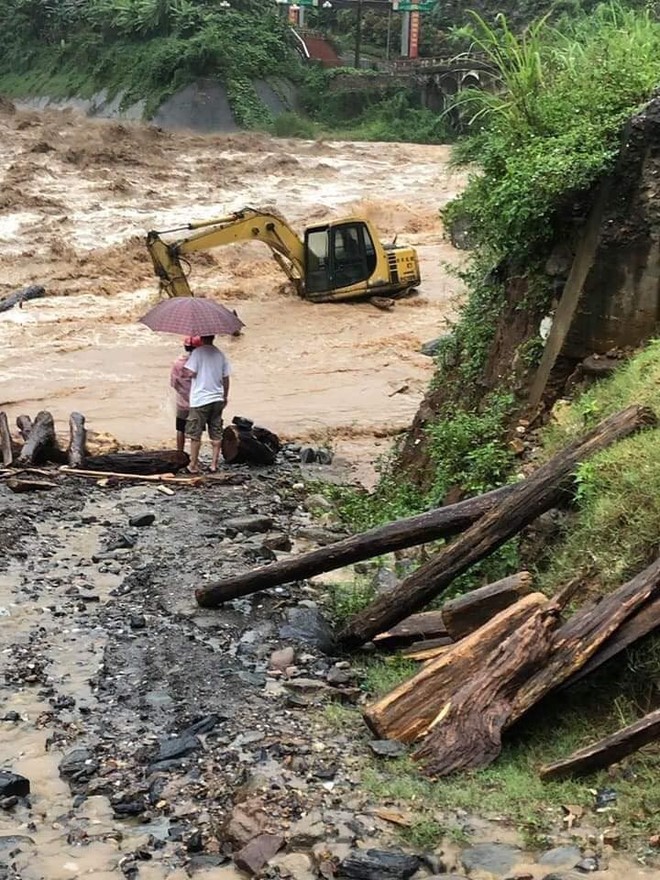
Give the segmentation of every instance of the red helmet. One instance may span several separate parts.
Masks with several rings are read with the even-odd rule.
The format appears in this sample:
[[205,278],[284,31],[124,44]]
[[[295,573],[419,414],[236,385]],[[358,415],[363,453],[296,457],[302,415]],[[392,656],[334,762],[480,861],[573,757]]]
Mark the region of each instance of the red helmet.
[[201,346],[202,342],[201,337],[197,336],[189,336],[184,338],[184,347],[190,347],[195,348]]

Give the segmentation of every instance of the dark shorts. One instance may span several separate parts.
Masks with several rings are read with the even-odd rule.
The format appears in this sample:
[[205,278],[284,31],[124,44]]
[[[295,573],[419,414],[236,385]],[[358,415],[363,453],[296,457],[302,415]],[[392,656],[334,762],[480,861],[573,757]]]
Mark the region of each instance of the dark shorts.
[[222,437],[222,414],[225,404],[221,401],[217,401],[200,407],[191,407],[186,424],[186,435],[191,439],[196,440],[200,440],[206,427],[209,437],[212,441],[219,441]]
[[176,415],[176,431],[179,432],[184,433],[186,429],[186,422],[188,417],[189,411],[187,410],[177,410]]

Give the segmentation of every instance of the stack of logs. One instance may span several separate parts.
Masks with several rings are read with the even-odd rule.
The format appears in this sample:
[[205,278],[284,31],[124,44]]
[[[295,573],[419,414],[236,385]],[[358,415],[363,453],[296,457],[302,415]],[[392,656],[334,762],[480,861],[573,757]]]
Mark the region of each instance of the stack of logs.
[[[429,603],[446,593],[456,578],[524,528],[544,512],[571,498],[576,465],[618,440],[657,423],[654,414],[644,407],[632,406],[612,416],[515,485],[381,527],[291,559],[286,559],[197,589],[198,604],[211,608],[231,599],[386,553],[459,534],[412,574],[353,617],[337,635],[340,644],[350,649],[369,641],[383,647],[412,643],[408,655],[426,661],[421,671],[363,711],[366,723],[378,736],[415,745],[413,757],[432,778],[489,765],[500,753],[502,735],[546,694],[574,683],[660,625],[660,558],[609,595],[569,616],[564,613],[569,601],[579,597],[580,580],[561,586],[553,598],[531,591],[532,579],[526,571],[445,604],[440,611],[421,611]],[[660,712],[654,712],[613,736],[541,771],[547,779],[607,766],[660,734]]]
[[[147,475],[174,473],[188,465],[189,457],[185,454],[169,451],[147,451],[121,452],[102,455],[89,455],[87,448],[87,433],[84,416],[76,411],[70,415],[68,443],[60,441],[57,437],[52,413],[44,410],[39,412],[33,421],[28,415],[21,415],[16,420],[19,438],[12,437],[6,412],[0,411],[0,455],[4,469],[12,468],[29,474],[31,468],[48,463],[67,466],[77,470],[85,468],[95,473],[109,473],[118,472],[122,474]],[[21,492],[52,488],[54,484],[41,480],[37,480],[22,477],[12,479],[8,484],[13,491]]]

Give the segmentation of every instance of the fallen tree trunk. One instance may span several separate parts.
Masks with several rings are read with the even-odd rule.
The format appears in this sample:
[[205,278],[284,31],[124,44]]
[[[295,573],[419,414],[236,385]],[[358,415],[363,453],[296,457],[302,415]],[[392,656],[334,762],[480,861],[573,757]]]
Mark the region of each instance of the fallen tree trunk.
[[40,410],[32,426],[28,437],[18,458],[18,463],[29,465],[51,460],[54,452],[57,448],[53,417],[49,412]]
[[532,577],[529,572],[520,572],[501,580],[477,589],[467,594],[448,601],[441,609],[413,614],[385,632],[377,634],[372,641],[380,648],[394,648],[424,639],[445,639],[444,644],[458,641],[484,624],[500,611],[509,606],[531,590]]
[[611,765],[660,737],[660,710],[656,710],[617,732],[575,752],[567,758],[545,766],[540,771],[541,778],[545,780],[554,780],[587,774]]
[[547,603],[547,597],[540,593],[533,593],[524,597],[509,608],[501,612],[485,625],[429,663],[422,670],[366,709],[363,714],[365,722],[380,738],[396,739],[403,742],[412,742],[425,734],[445,703],[447,693],[451,693],[480,671],[490,653],[512,633]]
[[412,615],[386,632],[380,633],[374,638],[374,643],[380,648],[395,648],[422,639],[446,639],[446,643],[453,641],[449,636],[444,622],[442,610],[433,610]]
[[216,607],[226,601],[282,584],[304,579],[379,555],[454,535],[469,526],[511,494],[514,487],[507,486],[482,495],[369,530],[291,559],[286,559],[198,588],[196,595],[198,603],[204,607]]
[[8,467],[12,464],[14,456],[11,437],[6,413],[3,410],[0,414],[0,455],[3,467]]
[[430,726],[430,733],[413,755],[427,775],[437,777],[460,771],[485,767],[500,754],[502,734],[544,696],[582,667],[613,632],[652,596],[660,592],[660,558],[635,578],[601,600],[597,605],[579,612],[558,629],[560,600],[551,601],[491,652],[475,676],[462,675],[463,686],[441,689],[442,706]]
[[22,306],[23,301],[39,298],[45,296],[45,287],[38,285],[31,285],[6,297],[0,301],[0,312],[5,312],[17,305]]
[[190,460],[187,454],[174,451],[139,451],[135,452],[121,452],[98,456],[91,456],[86,459],[86,469],[100,473],[110,472],[125,475],[155,475],[169,473],[175,473],[185,468]]
[[649,601],[637,612],[626,621],[602,646],[583,667],[570,677],[562,686],[562,690],[574,684],[591,673],[612,658],[653,631],[660,626],[660,596]]
[[575,442],[555,456],[528,478],[515,486],[509,497],[479,520],[449,546],[443,549],[395,588],[382,596],[352,618],[338,636],[340,643],[347,648],[356,647],[423,607],[432,599],[442,594],[456,577],[496,549],[545,511],[556,505],[564,495],[563,488],[574,472],[578,463],[644,426],[656,424],[655,414],[649,409],[639,406],[632,406],[604,420],[584,438]]
[[449,601],[442,607],[441,614],[448,634],[454,641],[458,641],[483,625],[496,614],[508,607],[530,591],[533,578],[529,572],[522,571]]
[[68,452],[68,466],[74,468],[82,468],[85,464],[86,454],[85,450],[86,438],[85,417],[79,413],[75,412],[70,415],[69,425],[70,431],[70,436]]
[[266,429],[254,425],[250,420],[236,417],[231,425],[225,428],[222,435],[221,446],[223,458],[229,463],[239,464],[243,463],[261,465],[270,465],[274,463],[281,446],[279,439],[276,435]]
[[27,441],[32,430],[33,425],[32,420],[29,415],[19,415],[16,420],[16,424],[23,441]]

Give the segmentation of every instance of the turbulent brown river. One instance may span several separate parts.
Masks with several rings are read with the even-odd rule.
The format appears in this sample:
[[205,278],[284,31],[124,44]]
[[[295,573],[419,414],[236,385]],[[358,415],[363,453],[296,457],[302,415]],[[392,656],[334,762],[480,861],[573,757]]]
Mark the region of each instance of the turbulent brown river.
[[366,216],[376,224],[382,239],[412,244],[419,250],[423,280],[417,297],[399,302],[391,313],[367,304],[309,304],[286,292],[286,279],[263,244],[244,243],[197,256],[192,264],[191,286],[196,293],[214,297],[236,309],[247,326],[243,337],[226,341],[225,348],[235,367],[231,414],[246,415],[291,439],[329,441],[345,456],[365,463],[379,450],[373,445],[408,425],[432,373],[432,361],[419,353],[420,344],[444,332],[461,286],[446,266],[460,261],[460,254],[444,239],[438,210],[463,187],[463,174],[449,169],[447,146],[278,140],[261,135],[199,136],[167,132],[137,124],[91,121],[70,111],[0,113],[0,201],[1,295],[33,282],[45,285],[49,297],[0,315],[0,406],[12,416],[48,408],[63,428],[72,409],[85,413],[90,429],[110,433],[124,443],[161,446],[172,444],[173,401],[168,389],[168,367],[180,350],[177,337],[153,334],[136,321],[160,296],[143,240],[148,229],[163,229],[253,206],[276,208],[300,232],[309,224],[350,215]]

